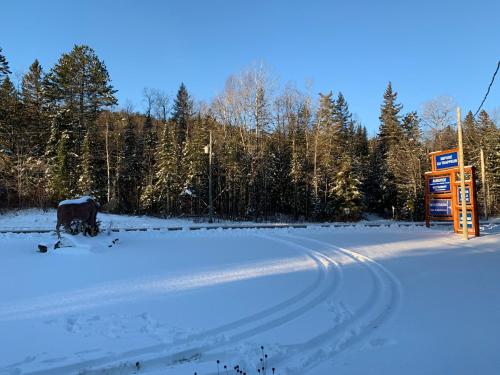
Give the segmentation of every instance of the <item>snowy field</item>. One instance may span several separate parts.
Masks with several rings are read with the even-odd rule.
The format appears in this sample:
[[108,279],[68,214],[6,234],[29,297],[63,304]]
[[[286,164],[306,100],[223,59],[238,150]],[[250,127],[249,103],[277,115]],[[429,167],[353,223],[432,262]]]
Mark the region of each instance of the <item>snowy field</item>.
[[[232,370],[237,364],[248,374],[256,374],[262,357],[268,375],[276,368],[276,374],[497,374],[500,370],[500,225],[483,226],[484,236],[465,242],[459,236],[446,231],[415,227],[373,227],[286,229],[258,229],[126,232],[103,234],[93,238],[67,236],[64,241],[68,246],[43,254],[36,252],[37,244],[52,241],[51,234],[0,234],[0,253],[3,259],[0,280],[0,374],[177,374],[226,374],[223,365]],[[48,215],[30,213],[0,217],[0,227],[53,227]],[[122,225],[152,227],[155,219],[115,217]]]
[[[56,225],[56,209],[49,209],[45,211],[38,209],[28,209],[26,210],[12,211],[0,215],[0,231],[15,229],[16,230],[29,230],[33,229],[44,230],[54,230]],[[183,219],[169,219],[167,220],[159,218],[122,215],[117,215],[105,213],[99,213],[97,218],[101,223],[101,229],[106,231],[110,226],[113,228],[138,228],[169,227],[176,227],[194,224],[191,220]]]

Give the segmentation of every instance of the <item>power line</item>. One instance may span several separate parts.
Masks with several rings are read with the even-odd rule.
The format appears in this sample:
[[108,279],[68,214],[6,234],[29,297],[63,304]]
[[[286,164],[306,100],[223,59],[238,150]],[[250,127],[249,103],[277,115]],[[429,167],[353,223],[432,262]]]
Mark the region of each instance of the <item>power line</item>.
[[487,91],[479,107],[475,113],[473,117],[476,117],[477,113],[478,114],[487,98],[490,92],[490,90],[493,84],[497,73],[500,67],[500,60],[499,60],[495,71],[493,75],[490,83],[487,89]]

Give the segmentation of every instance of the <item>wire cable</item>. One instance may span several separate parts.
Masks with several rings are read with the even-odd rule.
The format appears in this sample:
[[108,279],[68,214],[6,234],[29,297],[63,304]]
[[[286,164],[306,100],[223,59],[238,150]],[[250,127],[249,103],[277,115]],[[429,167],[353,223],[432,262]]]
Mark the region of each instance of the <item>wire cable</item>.
[[475,113],[473,117],[476,117],[477,113],[478,114],[487,98],[490,92],[490,90],[493,84],[497,73],[500,67],[500,61],[499,59],[497,66],[490,83],[487,89],[487,91],[479,107]]

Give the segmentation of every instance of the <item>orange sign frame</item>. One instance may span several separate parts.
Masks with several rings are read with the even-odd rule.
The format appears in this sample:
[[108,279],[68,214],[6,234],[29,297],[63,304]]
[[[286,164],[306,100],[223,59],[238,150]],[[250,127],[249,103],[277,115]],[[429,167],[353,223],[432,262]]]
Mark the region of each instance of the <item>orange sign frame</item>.
[[[461,218],[461,203],[458,196],[460,185],[460,175],[458,167],[447,168],[436,170],[436,156],[455,152],[459,149],[452,149],[450,150],[442,151],[430,153],[432,164],[432,172],[425,172],[425,181],[426,185],[425,194],[425,202],[426,214],[425,216],[426,226],[429,227],[431,221],[452,221],[455,233],[462,233],[460,218]],[[468,230],[469,234],[476,236],[480,235],[478,210],[477,207],[477,191],[475,181],[476,174],[474,166],[465,166],[465,171],[466,179],[465,184],[469,191],[469,201],[465,202],[467,209],[467,216],[471,215],[470,225],[467,219]],[[431,216],[430,203],[433,200],[442,200],[451,200],[451,215],[447,215]],[[438,178],[443,177],[449,178],[449,182],[450,186],[449,191],[437,192],[431,192],[430,182],[432,178]]]

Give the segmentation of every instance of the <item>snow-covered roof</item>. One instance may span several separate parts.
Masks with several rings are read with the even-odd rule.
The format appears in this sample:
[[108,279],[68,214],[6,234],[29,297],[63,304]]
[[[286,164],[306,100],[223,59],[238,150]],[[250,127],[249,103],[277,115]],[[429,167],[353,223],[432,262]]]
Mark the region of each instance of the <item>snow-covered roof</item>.
[[71,204],[81,204],[93,199],[89,196],[82,196],[82,197],[74,199],[70,199],[61,201],[58,206],[66,205]]

